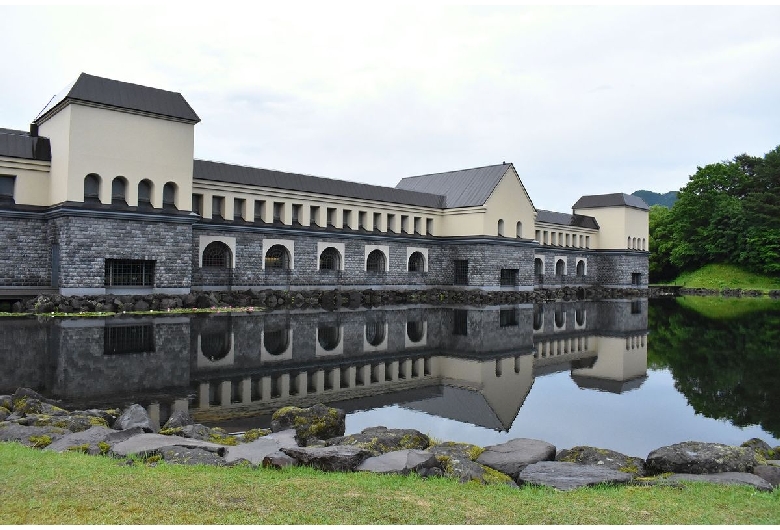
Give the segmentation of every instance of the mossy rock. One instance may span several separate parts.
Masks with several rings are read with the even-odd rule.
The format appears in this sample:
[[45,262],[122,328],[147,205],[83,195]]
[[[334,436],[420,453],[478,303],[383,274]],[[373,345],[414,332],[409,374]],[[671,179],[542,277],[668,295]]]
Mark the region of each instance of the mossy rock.
[[645,471],[644,460],[638,457],[631,457],[612,450],[586,446],[577,446],[570,449],[565,449],[559,452],[556,457],[556,461],[599,466],[609,469],[631,474],[635,477],[640,477],[645,475]]
[[360,447],[369,451],[373,457],[374,456],[405,449],[426,450],[430,445],[430,438],[419,431],[412,429],[391,429],[381,426],[366,428],[360,433],[328,439],[325,445],[351,445]]
[[257,428],[259,429],[252,429],[247,431],[241,435],[238,436],[239,441],[243,443],[248,443],[256,440],[269,434],[271,434],[271,430],[267,429]]
[[0,398],[0,407],[4,408],[10,411],[13,409],[13,403],[12,396],[8,395],[1,395]]
[[741,447],[747,448],[751,448],[755,451],[757,458],[765,460],[775,459],[776,453],[768,443],[758,438],[753,438],[741,444]]
[[484,448],[476,445],[463,442],[441,442],[433,444],[428,449],[438,455],[462,455],[466,457],[470,460],[475,461],[484,452]]
[[274,433],[294,428],[296,432],[296,439],[301,446],[309,445],[319,440],[326,440],[344,435],[346,414],[343,410],[327,407],[321,404],[317,404],[309,408],[285,407],[278,410],[273,414],[271,428]]
[[29,437],[28,440],[32,445],[33,448],[37,448],[42,449],[52,444],[52,440],[51,436],[43,434],[45,435],[37,435],[39,436],[34,435]]
[[72,432],[79,432],[87,430],[92,427],[97,426],[109,427],[107,422],[101,418],[95,416],[83,415],[68,415],[64,416],[41,414],[30,414],[26,416],[27,424],[31,426],[42,427],[50,426],[68,430]]
[[0,421],[3,421],[11,415],[11,410],[3,406],[0,406]]

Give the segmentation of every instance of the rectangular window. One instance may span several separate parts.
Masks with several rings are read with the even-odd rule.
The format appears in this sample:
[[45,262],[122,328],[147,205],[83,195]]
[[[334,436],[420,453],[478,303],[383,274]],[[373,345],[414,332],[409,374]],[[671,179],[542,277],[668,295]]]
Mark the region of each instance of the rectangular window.
[[513,286],[517,285],[518,277],[519,273],[519,269],[501,269],[500,274],[500,286]]
[[571,246],[570,238],[570,234],[566,234],[565,237],[565,246],[567,247]]
[[535,240],[541,242],[540,236],[541,238],[541,232],[540,230],[536,230],[535,233]]
[[244,220],[246,204],[246,200],[241,198],[234,198],[234,221],[240,221]]
[[319,226],[318,217],[319,219],[319,206],[311,206],[310,209],[310,226]]
[[426,222],[426,234],[429,235],[433,235],[433,219],[427,217]]
[[502,327],[519,326],[519,320],[518,309],[514,308],[515,309],[506,309],[500,310],[499,315],[499,326]]
[[586,248],[590,248],[590,236],[585,236],[585,246]]
[[642,302],[639,300],[633,300],[631,303],[631,314],[642,314]]
[[154,284],[154,273],[155,261],[151,260],[131,260],[105,259],[105,271],[104,286],[115,286],[152,287]]
[[154,328],[153,324],[147,324],[145,325],[123,326],[109,326],[104,329],[104,355],[126,354],[155,352],[154,337]]
[[455,309],[453,312],[453,334],[460,336],[468,336],[468,310]]
[[224,197],[218,196],[212,196],[212,219],[216,218],[220,219],[224,219]]
[[254,200],[254,223],[264,223],[265,200]]
[[632,284],[635,285],[641,285],[642,278],[642,274],[640,273],[632,273]]
[[543,231],[543,239],[542,243],[545,245],[549,244],[548,243],[548,231]]
[[350,229],[351,227],[351,210],[346,210],[346,208],[343,212],[342,228],[345,229]]
[[406,215],[401,215],[401,233],[408,233],[409,231],[409,217]]
[[291,213],[292,215],[292,224],[300,224],[300,217],[301,213],[302,205],[298,204],[293,204]]
[[387,214],[387,232],[390,232],[395,233],[396,229],[395,222],[395,214]]
[[454,285],[468,285],[468,260],[454,260]]
[[366,220],[367,216],[366,212],[362,211],[358,211],[358,229],[361,230],[365,230],[366,228]]
[[557,233],[555,232],[551,232],[551,242],[550,240],[551,245],[555,246],[557,242]]
[[204,215],[203,214],[203,194],[192,194],[192,211],[200,216]]
[[414,229],[414,233],[419,235],[421,234],[422,226],[422,218],[418,217],[414,217],[413,226]]
[[327,226],[330,227],[335,227],[336,217],[337,213],[337,209],[335,208],[327,208]]
[[284,203],[280,202],[273,202],[273,223],[280,223],[283,221],[284,211]]
[[376,231],[380,231],[381,229],[381,213],[374,213],[373,216],[373,230]]

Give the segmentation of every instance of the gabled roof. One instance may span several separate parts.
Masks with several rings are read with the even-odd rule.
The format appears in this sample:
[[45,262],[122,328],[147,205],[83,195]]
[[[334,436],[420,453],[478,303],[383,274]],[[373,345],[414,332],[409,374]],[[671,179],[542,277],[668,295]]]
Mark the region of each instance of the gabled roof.
[[315,193],[425,207],[442,208],[445,198],[440,195],[333,179],[229,164],[195,159],[194,163],[193,176],[198,179]]
[[444,207],[451,208],[478,206],[485,204],[495,188],[511,166],[511,164],[503,163],[504,164],[433,174],[403,178],[395,188],[418,192],[443,194],[446,198]]
[[44,137],[32,136],[28,133],[24,131],[0,128],[0,156],[32,160],[51,161],[51,152],[49,139]]
[[201,120],[180,93],[104,78],[82,73],[75,81],[52,99],[35,119],[34,123],[41,123],[54,114],[69,101],[100,105],[151,114],[161,117],[195,123]]
[[572,209],[579,209],[613,207],[619,206],[636,208],[644,210],[649,210],[649,206],[641,198],[623,193],[611,193],[613,194],[583,196],[573,205]]
[[599,225],[594,217],[574,214],[561,213],[543,210],[538,210],[537,215],[536,222],[553,224],[565,226],[570,226],[593,229],[599,229]]

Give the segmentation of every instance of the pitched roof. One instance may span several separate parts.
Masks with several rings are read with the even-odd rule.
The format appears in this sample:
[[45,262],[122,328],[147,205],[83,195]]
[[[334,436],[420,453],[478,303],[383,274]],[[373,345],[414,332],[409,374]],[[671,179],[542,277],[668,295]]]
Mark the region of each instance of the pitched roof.
[[142,112],[164,117],[196,123],[201,120],[180,93],[104,78],[82,73],[75,81],[52,99],[35,119],[36,124],[44,121],[54,114],[61,105],[68,101],[83,102]]
[[50,143],[48,138],[33,136],[24,131],[0,128],[0,156],[33,160],[50,161],[51,157]]
[[512,164],[502,163],[504,164],[434,174],[430,174],[404,178],[397,184],[396,189],[410,190],[418,192],[443,194],[446,198],[444,207],[451,208],[474,206],[480,206],[484,204]]
[[542,223],[546,223],[567,226],[573,226],[583,228],[599,229],[599,225],[594,217],[582,215],[561,213],[543,210],[538,210],[536,221]]
[[196,159],[194,163],[193,176],[198,179],[274,188],[370,200],[425,207],[442,208],[444,203],[444,197],[440,195],[333,179],[266,169],[249,167]]
[[573,205],[573,209],[595,208],[620,206],[631,207],[649,211],[649,206],[641,198],[623,193],[611,193],[613,194],[583,196]]

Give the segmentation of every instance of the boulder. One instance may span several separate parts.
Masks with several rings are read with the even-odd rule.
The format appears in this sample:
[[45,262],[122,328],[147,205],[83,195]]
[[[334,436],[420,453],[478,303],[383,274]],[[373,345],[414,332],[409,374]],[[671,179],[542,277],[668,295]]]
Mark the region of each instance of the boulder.
[[94,426],[84,431],[67,434],[44,449],[45,451],[63,452],[76,449],[89,454],[106,454],[110,448],[110,444],[106,441],[109,435],[118,432],[103,426]]
[[290,456],[278,450],[277,452],[271,453],[265,456],[262,461],[262,467],[266,468],[279,469],[286,467],[295,466],[299,465],[298,461]]
[[656,481],[654,483],[659,485],[672,484],[679,484],[685,482],[703,482],[728,485],[747,485],[752,486],[760,491],[772,491],[772,485],[764,479],[751,473],[737,472],[720,472],[722,473],[703,474],[677,473]]
[[62,428],[72,432],[78,432],[85,431],[95,426],[108,427],[108,423],[102,418],[77,412],[72,414],[62,415],[32,414],[28,414],[24,419],[27,425],[43,427],[50,426]]
[[165,430],[192,425],[194,424],[194,421],[190,415],[188,411],[179,411],[174,412],[169,418],[164,425],[161,430]]
[[442,470],[442,465],[435,455],[429,452],[425,451],[410,449],[406,449],[390,452],[368,458],[356,468],[356,471],[368,471],[376,473],[396,474],[407,475],[412,472],[428,475],[430,470],[435,469]]
[[753,474],[754,474],[770,483],[774,488],[780,487],[780,467],[772,465],[757,465],[753,470]]
[[140,404],[133,404],[122,412],[113,425],[114,430],[123,430],[135,427],[140,427],[146,432],[154,433],[158,431],[158,427],[154,425],[146,410]]
[[689,441],[659,448],[651,452],[646,459],[647,472],[657,474],[670,472],[677,473],[708,474],[726,472],[750,472],[758,464],[754,450],[750,448],[730,446],[722,444]]
[[311,445],[313,441],[330,439],[344,435],[346,414],[343,410],[327,407],[321,404],[317,404],[309,408],[285,407],[278,410],[272,415],[271,431],[276,432],[292,429],[296,430],[296,439],[301,446]]
[[570,449],[566,449],[559,452],[555,459],[556,461],[601,466],[606,468],[631,474],[635,477],[639,477],[644,476],[644,460],[638,457],[631,457],[611,450],[585,446],[577,446]]
[[14,423],[4,423],[0,428],[0,442],[17,442],[29,447],[43,448],[58,440],[68,433],[65,429],[54,427],[41,427],[21,425]]
[[116,456],[123,457],[133,454],[148,454],[167,446],[176,446],[190,448],[203,448],[217,453],[221,456],[225,454],[226,450],[225,446],[205,441],[174,436],[167,436],[154,433],[148,433],[144,432],[117,443],[112,446],[111,453]]
[[265,457],[272,453],[279,452],[282,446],[278,441],[267,437],[263,437],[249,443],[228,447],[225,454],[225,462],[230,463],[240,460],[245,460],[254,465],[260,465]]
[[367,450],[354,446],[330,446],[326,447],[315,447],[281,448],[282,452],[295,459],[302,465],[307,465],[325,471],[354,471],[370,454]]
[[157,449],[155,454],[159,454],[162,459],[167,463],[186,465],[201,465],[222,466],[226,465],[226,461],[217,453],[201,448],[193,448],[178,446],[167,446]]
[[506,474],[473,461],[484,449],[472,444],[452,442],[445,442],[429,447],[428,451],[434,454],[441,465],[445,476],[458,479],[460,483],[475,482],[483,484],[502,484],[517,487],[514,480]]
[[430,443],[429,437],[419,431],[412,429],[389,429],[383,426],[366,428],[360,433],[328,439],[325,445],[354,445],[367,450],[374,456],[396,451],[407,449],[423,450],[429,447]]
[[751,438],[751,439],[741,444],[741,447],[751,448],[756,451],[757,455],[762,458],[767,459],[774,457],[774,450],[769,444],[762,440],[758,438]]
[[10,412],[13,408],[13,403],[12,396],[8,395],[0,395],[0,407],[7,408]]
[[7,408],[2,406],[0,406],[0,422],[4,421],[11,415],[11,411]]
[[524,438],[517,438],[502,444],[485,447],[485,451],[477,457],[476,462],[506,474],[516,480],[520,472],[528,465],[539,462],[553,460],[556,454],[555,446],[544,441]]
[[517,482],[521,485],[542,485],[565,491],[571,490],[576,488],[601,484],[622,484],[630,482],[633,478],[632,474],[618,471],[601,466],[581,464],[569,462],[549,461],[542,461],[526,466],[518,475]]

